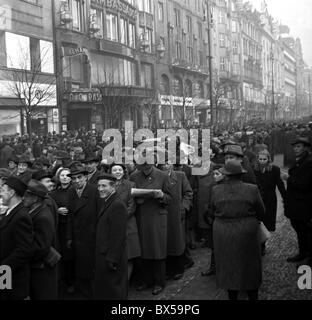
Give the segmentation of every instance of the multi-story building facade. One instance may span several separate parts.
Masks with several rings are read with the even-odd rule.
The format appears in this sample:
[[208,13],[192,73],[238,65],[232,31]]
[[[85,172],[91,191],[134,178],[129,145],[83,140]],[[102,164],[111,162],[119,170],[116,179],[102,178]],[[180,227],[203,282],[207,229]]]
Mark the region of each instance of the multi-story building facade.
[[58,123],[59,119],[56,98],[56,81],[54,65],[52,1],[40,0],[0,0],[0,134],[7,134],[24,133],[26,129],[26,121],[31,122],[27,127],[32,129],[33,133],[44,134],[48,131],[58,131]]
[[304,89],[307,101],[306,112],[307,115],[312,115],[312,68],[305,65],[304,72]]
[[136,127],[142,125],[142,115],[139,108],[145,99],[151,99],[154,95],[154,61],[152,53],[153,47],[153,18],[151,6],[151,1],[136,2],[132,0],[57,0],[55,4],[55,19],[56,41],[58,66],[61,76],[59,80],[59,93],[58,102],[60,106],[62,130],[83,128],[92,129],[101,129],[113,127],[124,127],[124,120],[133,120]]
[[183,1],[169,0],[160,0],[155,2],[157,14],[155,16],[156,24],[156,45],[162,45],[165,49],[161,58],[157,58],[157,68],[156,75],[160,104],[158,111],[158,117],[162,126],[171,126],[188,125],[198,123],[206,123],[207,119],[207,110],[209,106],[208,95],[208,78],[209,74],[208,65],[209,60],[208,43],[208,24],[205,8],[205,1],[197,0],[187,0]]

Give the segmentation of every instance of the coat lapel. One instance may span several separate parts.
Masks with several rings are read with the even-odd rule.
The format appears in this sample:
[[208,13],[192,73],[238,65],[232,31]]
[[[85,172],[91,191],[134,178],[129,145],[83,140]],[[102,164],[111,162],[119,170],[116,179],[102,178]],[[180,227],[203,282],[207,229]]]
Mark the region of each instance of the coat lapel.
[[79,198],[75,189],[74,193],[75,192],[74,202],[75,200],[76,204],[74,212],[75,213],[85,206],[87,205],[88,200],[89,190],[88,185],[86,185],[80,198]]
[[8,216],[4,216],[0,221],[0,229],[5,227],[13,218],[14,216],[19,210],[22,205],[22,203],[19,204],[19,205],[12,210]]
[[99,212],[98,217],[98,221],[101,217],[105,212],[111,205],[116,199],[117,195],[117,193],[113,194],[107,201],[101,203],[100,211]]

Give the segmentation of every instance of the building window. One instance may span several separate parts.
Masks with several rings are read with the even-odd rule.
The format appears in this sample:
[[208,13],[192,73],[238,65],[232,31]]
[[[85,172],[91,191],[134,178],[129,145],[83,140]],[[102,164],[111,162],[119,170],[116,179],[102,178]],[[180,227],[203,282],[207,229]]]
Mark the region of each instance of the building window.
[[199,21],[197,24],[198,28],[198,38],[201,39],[202,39],[202,25]]
[[100,30],[94,34],[97,38],[103,38],[104,33],[103,22],[103,12],[104,11],[91,8],[90,11],[90,23],[92,24]]
[[204,64],[203,52],[202,51],[198,51],[199,63],[200,66],[203,66]]
[[180,27],[181,25],[180,12],[181,11],[175,8],[174,11],[174,19],[175,25],[176,27]]
[[159,2],[158,5],[158,17],[159,21],[163,22],[164,20],[164,6],[162,2]]
[[40,46],[40,54],[41,68],[41,72],[50,73],[54,73],[54,60],[53,43],[49,41],[40,40],[39,44]]
[[186,17],[187,21],[187,31],[188,33],[192,33],[192,18],[188,16]]
[[65,78],[69,78],[74,82],[78,82],[78,83],[82,82],[84,78],[83,73],[83,59],[85,59],[85,57],[80,55],[78,56],[69,57],[65,56],[62,60],[63,60],[63,75]]
[[29,37],[27,37],[7,32],[6,32],[5,36],[6,48],[6,54],[7,60],[6,64],[8,68],[13,68],[26,70],[30,70],[31,65],[30,52],[30,41]]
[[133,48],[135,48],[136,44],[135,29],[135,25],[133,23],[129,23],[129,46]]
[[83,15],[82,17],[83,8],[83,4],[81,0],[73,0],[72,3],[72,7],[73,25],[73,29],[78,31],[82,31],[82,25],[83,25],[82,21]]
[[225,71],[226,69],[226,63],[225,58],[221,57],[220,60],[220,69],[221,71]]
[[151,89],[152,87],[152,67],[151,65],[143,64],[142,63],[141,74],[141,83],[142,87]]
[[189,47],[187,48],[188,56],[188,61],[192,63],[194,62],[193,51],[193,47]]
[[237,41],[233,41],[233,54],[236,55],[238,54],[238,45]]
[[219,35],[220,47],[225,47],[226,43],[225,38],[225,34],[221,33]]
[[113,41],[118,41],[118,29],[117,20],[117,16],[112,14],[106,14],[106,25],[107,39]]
[[151,14],[152,13],[152,9],[151,0],[138,0],[138,5],[139,11],[141,11],[146,12]]
[[122,18],[120,20],[120,40],[122,44],[128,45],[128,21],[126,19]]
[[176,58],[180,60],[182,55],[182,51],[181,42],[177,41],[176,44]]

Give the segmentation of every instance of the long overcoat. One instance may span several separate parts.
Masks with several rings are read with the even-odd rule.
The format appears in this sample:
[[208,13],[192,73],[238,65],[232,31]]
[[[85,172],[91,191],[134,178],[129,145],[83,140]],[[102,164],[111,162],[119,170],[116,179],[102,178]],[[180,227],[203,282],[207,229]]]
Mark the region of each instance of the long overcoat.
[[54,267],[50,267],[45,264],[44,260],[49,253],[51,246],[55,248],[56,240],[56,236],[55,223],[50,209],[44,204],[29,212],[32,219],[34,232],[33,251],[33,256],[31,261],[30,298],[36,300],[57,300],[57,269],[56,264]]
[[30,271],[29,264],[32,257],[33,231],[32,221],[27,209],[21,203],[10,212],[11,213],[0,220],[0,265],[8,265],[12,270],[12,290],[0,290],[0,300],[9,300],[24,299],[29,296]]
[[69,211],[68,218],[68,228],[67,239],[73,241],[73,246],[75,261],[76,277],[80,279],[89,280],[93,279],[94,275],[94,265],[95,243],[95,233],[97,210],[98,210],[97,205],[99,197],[97,188],[95,186],[87,184],[84,189],[80,198],[79,198],[75,189],[74,188],[69,191],[69,203],[68,207]]
[[272,166],[272,170],[270,171],[266,170],[264,173],[259,170],[254,170],[257,181],[257,184],[260,190],[263,202],[264,202],[266,213],[263,221],[267,229],[273,233],[276,229],[277,204],[276,187],[278,189],[283,199],[287,198],[286,197],[286,191],[284,183],[281,179],[281,175],[280,168],[276,166]]
[[153,168],[151,174],[145,177],[144,173],[137,170],[130,176],[130,180],[134,182],[137,188],[146,189],[159,189],[163,191],[164,195],[163,199],[156,199],[152,197],[144,197],[136,198],[138,223],[142,254],[142,259],[160,260],[165,259],[167,255],[167,219],[168,211],[167,207],[172,198],[169,175],[154,167]]
[[190,210],[192,204],[192,200],[193,194],[190,184],[184,172],[178,171],[173,171],[170,176],[170,183],[171,189],[172,199],[168,207],[168,219],[167,221],[168,225],[167,230],[167,254],[170,256],[178,256],[182,255],[185,249],[185,218],[186,212]]
[[[108,200],[99,202],[99,214],[97,219],[96,234],[95,274],[95,299],[100,300],[125,300],[127,297],[128,276],[127,271],[127,259],[126,238],[127,222],[128,214],[127,209],[123,201],[119,199],[117,194],[115,192]],[[116,264],[117,270],[115,271],[111,270],[108,265],[108,262]]]
[[217,185],[212,189],[211,202],[211,209],[215,218],[213,225],[213,236],[214,250],[216,261],[216,269],[217,283],[220,288],[228,290],[236,290],[240,291],[257,290],[260,286],[262,279],[261,252],[260,247],[259,220],[262,220],[265,213],[264,205],[258,187],[254,185],[246,184],[241,181],[230,180]]
[[312,157],[307,152],[296,164],[289,169],[289,177],[287,181],[287,186],[285,206],[285,214],[289,219],[298,221],[307,222],[312,219]]
[[127,252],[128,260],[138,257],[140,257],[141,253],[141,249],[139,237],[138,230],[137,222],[135,214],[136,208],[136,203],[134,199],[131,194],[131,189],[135,187],[134,182],[124,179],[118,184],[116,191],[120,199],[124,202],[126,206],[128,211],[127,230]]

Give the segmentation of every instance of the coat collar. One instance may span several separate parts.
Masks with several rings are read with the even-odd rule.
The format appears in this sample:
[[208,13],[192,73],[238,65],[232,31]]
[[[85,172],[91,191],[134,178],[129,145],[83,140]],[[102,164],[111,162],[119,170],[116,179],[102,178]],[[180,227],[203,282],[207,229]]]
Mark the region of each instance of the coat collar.
[[74,199],[71,200],[75,203],[76,203],[76,205],[74,211],[75,212],[79,210],[83,207],[87,205],[89,197],[89,195],[93,192],[93,188],[91,191],[89,184],[87,184],[84,189],[80,198],[79,198],[76,190],[73,190],[74,194]]
[[5,227],[13,218],[18,211],[23,207],[23,203],[22,202],[12,210],[8,216],[4,216],[0,221],[0,229]]
[[117,194],[116,192],[110,196],[107,200],[103,201],[101,201],[100,211],[99,212],[98,217],[98,221],[105,212],[112,204],[116,199],[117,198]]

